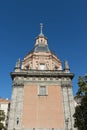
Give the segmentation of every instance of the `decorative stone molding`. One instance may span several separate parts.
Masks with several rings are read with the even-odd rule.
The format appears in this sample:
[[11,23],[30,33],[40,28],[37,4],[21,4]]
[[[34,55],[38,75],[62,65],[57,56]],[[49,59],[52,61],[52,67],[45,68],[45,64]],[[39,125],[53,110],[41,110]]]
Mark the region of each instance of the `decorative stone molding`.
[[22,70],[19,72],[12,72],[11,75],[12,79],[15,79],[13,78],[17,76],[24,77],[49,77],[62,78],[63,77],[71,79],[75,76],[74,75],[73,73],[64,73],[64,71],[60,70],[62,71],[56,70],[57,71],[53,70],[31,70],[25,71],[27,70]]
[[24,83],[23,82],[15,81],[17,82],[13,82],[12,86],[15,86],[13,87],[18,86],[24,86]]

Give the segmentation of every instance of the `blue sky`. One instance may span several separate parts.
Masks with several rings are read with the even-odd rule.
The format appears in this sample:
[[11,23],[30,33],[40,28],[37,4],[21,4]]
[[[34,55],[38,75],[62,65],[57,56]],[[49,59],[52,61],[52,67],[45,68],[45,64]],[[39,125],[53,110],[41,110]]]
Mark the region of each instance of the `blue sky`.
[[9,98],[11,97],[12,85],[12,81],[10,75],[10,71],[11,73],[14,69],[15,63],[18,58],[22,60],[25,55],[33,48],[35,42],[35,38],[39,33],[40,27],[40,23],[43,23],[44,26],[43,31],[45,35],[48,39],[49,48],[54,51],[63,63],[65,61],[63,60],[68,60],[71,72],[72,72],[76,75],[75,76],[73,80],[73,94],[75,95],[76,92],[78,88],[77,81],[78,83],[78,76],[80,75],[82,76],[87,73],[87,20],[87,0],[43,0],[45,1],[37,0],[1,0],[0,3],[0,78],[0,96],[4,98]]

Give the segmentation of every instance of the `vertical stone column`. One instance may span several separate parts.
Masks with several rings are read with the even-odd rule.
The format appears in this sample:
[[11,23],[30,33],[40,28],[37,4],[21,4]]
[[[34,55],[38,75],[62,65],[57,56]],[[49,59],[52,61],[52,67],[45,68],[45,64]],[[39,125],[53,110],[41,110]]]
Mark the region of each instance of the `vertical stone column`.
[[71,128],[74,130],[77,130],[77,128],[74,128],[74,120],[73,115],[75,111],[74,99],[72,91],[72,86],[70,85],[68,86],[66,87],[68,87],[67,90],[68,98],[69,102],[70,114],[70,120],[69,120],[71,124]]
[[74,100],[73,96],[72,91],[71,81],[62,81],[61,87],[62,85],[62,90],[63,104],[64,113],[65,123],[65,130],[70,129],[68,130],[73,130],[71,129],[76,130],[74,127],[74,121],[73,116],[75,108],[74,107]]
[[20,82],[14,82],[13,87],[12,95],[11,104],[9,117],[8,130],[21,130],[22,128],[22,118],[23,106],[23,102],[24,88],[24,84]]

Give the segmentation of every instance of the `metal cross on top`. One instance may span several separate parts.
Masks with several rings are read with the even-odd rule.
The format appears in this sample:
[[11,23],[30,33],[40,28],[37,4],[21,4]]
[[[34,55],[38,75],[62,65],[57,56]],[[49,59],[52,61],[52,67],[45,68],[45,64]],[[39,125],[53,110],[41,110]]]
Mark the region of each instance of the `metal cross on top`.
[[44,24],[40,23],[40,34],[44,35],[43,34],[43,25]]

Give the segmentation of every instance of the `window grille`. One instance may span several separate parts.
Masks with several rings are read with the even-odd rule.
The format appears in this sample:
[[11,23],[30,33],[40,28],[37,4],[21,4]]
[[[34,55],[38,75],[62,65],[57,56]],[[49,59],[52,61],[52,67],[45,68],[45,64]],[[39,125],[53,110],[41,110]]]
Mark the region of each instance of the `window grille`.
[[39,95],[41,96],[45,96],[47,94],[46,91],[46,86],[40,86],[39,89]]

